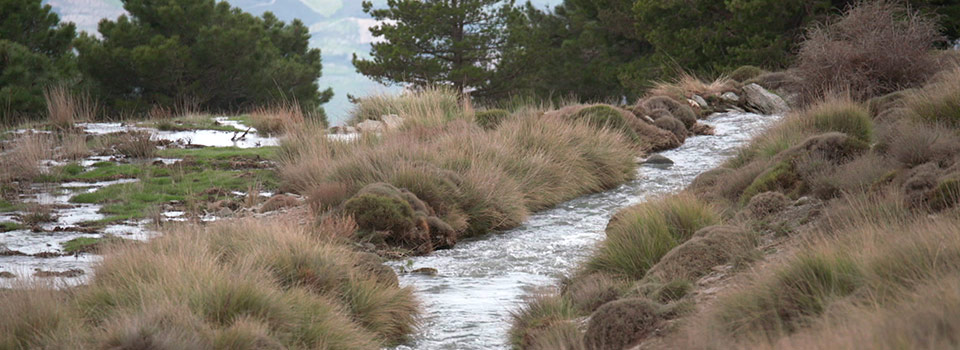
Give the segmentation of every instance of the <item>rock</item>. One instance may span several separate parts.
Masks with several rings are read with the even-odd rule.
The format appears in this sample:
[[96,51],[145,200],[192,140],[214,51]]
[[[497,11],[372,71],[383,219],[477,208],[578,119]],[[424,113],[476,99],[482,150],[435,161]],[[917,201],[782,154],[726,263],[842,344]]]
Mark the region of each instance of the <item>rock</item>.
[[438,274],[438,270],[434,268],[424,267],[426,268],[419,268],[412,271],[410,272],[413,274],[418,274],[428,276],[435,276]]
[[789,105],[779,96],[770,92],[759,85],[755,84],[750,84],[743,87],[744,99],[744,104],[747,108],[763,114],[776,115],[781,115],[790,111]]
[[344,132],[347,134],[354,134],[358,132],[358,131],[355,127],[351,126],[347,126],[344,128]]
[[670,159],[666,157],[659,154],[654,154],[646,159],[643,163],[644,164],[661,165],[671,165],[675,163]]
[[381,132],[385,130],[385,125],[383,122],[374,120],[367,120],[359,123],[355,126],[359,132],[365,133],[370,132]]
[[340,134],[344,133],[344,127],[338,126],[334,126],[330,128],[328,132],[331,134]]
[[259,213],[264,213],[274,211],[283,208],[296,206],[300,204],[300,201],[296,198],[290,195],[282,194],[277,194],[268,199],[259,209]]
[[80,269],[72,269],[64,271],[51,271],[36,269],[34,275],[36,277],[44,278],[55,277],[63,277],[67,278],[78,277],[86,273]]
[[228,217],[233,215],[233,211],[231,209],[224,207],[225,208],[221,208],[217,213],[217,216],[222,217]]
[[707,101],[702,97],[698,95],[693,95],[692,100],[702,109],[709,107],[709,105]]
[[740,98],[736,93],[732,92],[726,92],[722,94],[721,93],[720,97],[722,101],[729,103],[736,104],[740,102]]
[[10,272],[6,271],[0,271],[0,278],[15,278],[18,277],[14,274]]
[[715,135],[715,128],[712,126],[698,122],[689,130],[695,135]]
[[385,126],[386,130],[395,130],[401,127],[403,123],[403,119],[399,116],[395,114],[391,114],[389,115],[384,115],[380,118]]

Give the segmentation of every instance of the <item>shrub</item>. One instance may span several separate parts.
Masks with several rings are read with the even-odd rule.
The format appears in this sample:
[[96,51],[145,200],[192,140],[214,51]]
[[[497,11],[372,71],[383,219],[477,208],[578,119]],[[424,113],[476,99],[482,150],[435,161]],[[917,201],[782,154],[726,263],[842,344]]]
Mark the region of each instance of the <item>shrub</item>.
[[743,210],[747,217],[753,219],[763,219],[780,212],[788,206],[790,201],[786,196],[779,192],[770,191],[758,194],[752,197],[749,202]]
[[814,128],[821,132],[828,132],[832,131],[841,132],[858,139],[869,144],[872,140],[873,134],[873,125],[869,111],[858,104],[851,101],[837,100],[828,100],[818,104],[805,113],[810,113]]
[[362,194],[344,202],[344,208],[348,214],[353,215],[359,227],[363,229],[377,231],[390,231],[399,234],[414,228],[414,212],[411,206],[406,202],[401,199],[382,195],[370,194]]
[[495,129],[504,119],[509,117],[511,113],[509,111],[501,109],[493,109],[491,110],[487,110],[476,112],[475,119],[478,125],[487,130],[491,129]]
[[607,228],[607,237],[601,244],[596,254],[585,264],[589,271],[602,272],[634,279],[639,279],[669,251],[692,236],[699,228],[719,223],[719,215],[708,205],[688,195],[681,195],[641,204],[622,210],[611,221]]
[[752,248],[755,243],[751,233],[741,228],[733,227],[716,227],[710,226],[702,230],[711,230],[711,234],[704,234],[686,241],[674,248],[662,257],[659,262],[648,271],[647,275],[661,281],[688,280],[695,280],[709,273],[711,268],[728,262]]
[[669,111],[672,116],[684,123],[685,126],[689,129],[697,122],[697,115],[690,106],[678,102],[672,98],[664,96],[653,96],[642,101],[641,103],[647,111],[653,111],[661,108]]
[[768,72],[761,68],[754,66],[746,65],[739,67],[730,73],[729,72],[728,78],[738,82],[744,82],[748,81]]
[[940,37],[936,21],[907,8],[897,1],[879,1],[859,2],[844,12],[843,16],[827,24],[815,27],[808,32],[798,55],[798,73],[804,82],[804,91],[807,101],[812,101],[832,91],[848,91],[856,100],[864,100],[923,83],[937,69],[930,52]]
[[862,271],[860,266],[848,256],[821,253],[815,254],[803,255],[791,261],[771,276],[744,290],[720,300],[719,320],[731,334],[747,337],[753,335],[774,336],[795,331],[810,317],[822,314],[830,303],[854,292],[862,283]]
[[588,349],[603,350],[621,350],[640,341],[653,332],[658,323],[662,320],[660,307],[649,300],[637,298],[614,301],[601,306],[591,317],[584,335],[584,342]]
[[602,129],[607,128],[621,132],[631,140],[638,142],[639,138],[622,114],[612,107],[604,105],[598,105],[583,109],[571,116],[573,120],[582,121],[591,126]]
[[908,115],[915,119],[935,124],[942,124],[955,128],[960,127],[960,67],[944,74],[944,77],[922,89],[908,94],[904,101]]

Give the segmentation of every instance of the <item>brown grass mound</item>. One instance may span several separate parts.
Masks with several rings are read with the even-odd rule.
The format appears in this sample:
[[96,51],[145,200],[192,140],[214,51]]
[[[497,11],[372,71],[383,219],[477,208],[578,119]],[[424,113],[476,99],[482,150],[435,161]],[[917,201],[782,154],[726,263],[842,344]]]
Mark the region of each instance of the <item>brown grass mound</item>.
[[594,350],[621,350],[642,340],[655,330],[661,320],[660,311],[660,306],[649,300],[638,298],[632,298],[613,301],[605,304],[592,314],[584,336],[584,343],[587,349]]
[[724,264],[743,254],[753,247],[755,243],[752,233],[740,227],[732,226],[711,226],[700,230],[694,237],[673,249],[651,268],[647,275],[661,281],[688,280],[694,281],[710,272],[714,266]]
[[662,129],[669,131],[675,135],[681,143],[685,140],[689,133],[683,122],[680,121],[670,116],[665,116],[655,120],[654,125]]
[[692,127],[697,121],[697,116],[691,107],[683,103],[677,101],[672,98],[664,96],[652,96],[640,102],[646,110],[651,111],[662,109],[669,111],[672,116],[684,123],[684,125],[688,128]]
[[779,192],[769,191],[754,196],[743,210],[746,216],[752,219],[763,219],[784,210],[789,204],[789,198]]
[[604,304],[618,298],[621,294],[624,287],[623,282],[611,276],[601,273],[592,273],[585,276],[574,278],[562,291],[562,296],[568,299],[582,312],[588,313],[592,312]]

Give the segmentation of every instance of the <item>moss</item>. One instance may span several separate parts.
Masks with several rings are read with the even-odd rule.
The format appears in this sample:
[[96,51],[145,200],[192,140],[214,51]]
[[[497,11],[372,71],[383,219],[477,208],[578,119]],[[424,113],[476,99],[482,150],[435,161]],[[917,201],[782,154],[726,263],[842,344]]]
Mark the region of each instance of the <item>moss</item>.
[[23,228],[23,225],[20,224],[15,222],[5,221],[4,222],[0,222],[0,232],[6,232],[11,231],[18,230]]
[[476,112],[475,117],[477,124],[487,130],[491,129],[495,129],[504,119],[510,116],[510,112],[506,110],[500,109],[493,109],[491,110],[487,110]]
[[359,228],[374,231],[388,231],[396,233],[401,233],[413,229],[415,224],[414,217],[414,211],[410,204],[399,198],[370,193],[363,193],[348,200],[343,204],[346,212],[353,215]]
[[746,65],[739,67],[730,73],[727,77],[738,82],[744,82],[757,77],[768,72],[761,68],[755,66]]
[[629,138],[632,142],[640,142],[640,138],[636,133],[629,125],[627,121],[620,112],[610,106],[604,105],[598,105],[582,109],[571,117],[575,120],[579,120],[597,128],[607,128],[619,131]]
[[801,178],[797,173],[792,163],[788,161],[781,161],[758,176],[743,192],[740,198],[741,205],[746,205],[756,195],[764,192],[773,191],[785,191],[789,194],[795,194],[796,192],[791,190],[797,189],[801,182]]
[[60,168],[60,169],[64,174],[74,176],[72,175],[77,175],[84,171],[84,168],[78,164],[74,163],[70,163]]

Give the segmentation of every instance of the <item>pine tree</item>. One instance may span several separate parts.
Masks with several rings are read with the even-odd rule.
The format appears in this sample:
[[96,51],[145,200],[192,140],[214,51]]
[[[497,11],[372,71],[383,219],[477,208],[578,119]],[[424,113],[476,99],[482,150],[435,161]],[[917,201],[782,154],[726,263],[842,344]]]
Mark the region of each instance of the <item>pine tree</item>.
[[382,37],[383,41],[372,44],[371,59],[362,59],[354,55],[353,63],[359,72],[383,84],[403,83],[421,86],[448,84],[462,92],[471,87],[481,93],[488,84],[499,56],[504,18],[503,11],[509,11],[513,1],[493,0],[388,0],[386,9],[373,9],[371,1],[364,1],[363,10],[381,23],[369,29],[374,36]]

